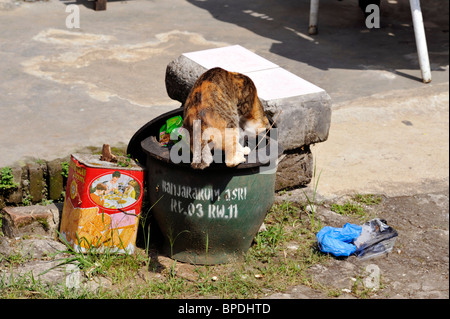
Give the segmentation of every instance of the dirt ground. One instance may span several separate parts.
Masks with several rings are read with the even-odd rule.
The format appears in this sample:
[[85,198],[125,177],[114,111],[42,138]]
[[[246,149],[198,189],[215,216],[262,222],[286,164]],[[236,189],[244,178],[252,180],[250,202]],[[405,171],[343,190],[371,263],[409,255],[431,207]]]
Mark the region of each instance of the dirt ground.
[[[365,221],[376,217],[383,219],[399,233],[393,249],[389,254],[363,260],[353,255],[347,258],[331,258],[325,263],[314,264],[307,272],[315,286],[323,289],[313,288],[309,285],[298,285],[289,287],[286,291],[274,293],[269,292],[259,297],[269,299],[328,299],[332,298],[347,299],[363,298],[376,299],[449,299],[449,192],[447,188],[441,192],[395,197],[377,196],[382,199],[378,204],[365,206]],[[66,250],[64,245],[56,241],[24,237],[19,240],[9,240],[5,237],[0,237],[0,254],[7,256],[21,255],[24,261],[12,272],[25,274],[31,270],[41,272],[57,264],[54,258],[48,258],[51,252]],[[198,266],[179,262],[175,264],[172,259],[162,256],[154,257],[158,269],[152,271],[142,268],[136,272],[136,281],[144,283],[149,280],[160,280],[163,272],[175,266],[174,270],[179,278],[190,281],[198,280]],[[343,204],[353,195],[348,195],[330,200],[324,199],[318,194],[316,216],[322,226],[342,227],[345,223],[362,224],[360,217],[340,215],[330,209],[332,204]],[[297,189],[277,194],[276,202],[281,203],[287,201],[300,204],[305,202],[304,189]],[[60,266],[41,277],[42,281],[59,283],[65,278],[67,285],[67,270]],[[113,283],[104,277],[102,283],[97,276],[93,281],[87,281],[88,288],[94,290],[101,286],[107,289],[113,288]],[[9,273],[7,263],[2,262],[1,273]]]
[[[449,190],[445,189],[441,192],[408,196],[387,197],[380,194],[381,202],[376,205],[365,206],[367,213],[366,219],[377,218],[383,219],[399,233],[391,253],[369,259],[362,260],[355,256],[351,256],[347,258],[331,258],[329,263],[315,265],[310,268],[308,273],[316,284],[325,287],[327,291],[334,290],[338,292],[337,298],[344,299],[362,298],[379,299],[449,299]],[[322,226],[342,227],[346,222],[362,224],[359,218],[340,215],[330,210],[332,203],[343,203],[350,198],[351,194],[330,200],[324,199],[318,194],[317,216],[320,220]],[[290,287],[286,292],[269,294],[264,298],[273,299],[323,299],[334,298],[329,293],[308,287],[304,285]],[[286,200],[296,203],[304,203],[305,199],[302,188],[278,194],[275,200],[280,203]],[[179,265],[178,270],[186,276],[194,277],[192,268],[188,265]],[[166,259],[165,263],[169,265],[170,261]],[[373,277],[379,274],[378,278]]]
[[[328,291],[333,290],[338,291],[337,298],[342,299],[367,298],[374,299],[449,299],[449,190],[435,193],[393,197],[380,196],[382,200],[379,204],[365,207],[367,214],[366,219],[377,218],[383,219],[399,233],[391,253],[364,260],[354,256],[346,258],[331,258],[328,264],[316,264],[309,269],[308,273],[316,284],[326,288],[327,293],[304,285],[293,286],[281,293],[269,294],[263,298],[274,299],[323,299],[334,298]],[[351,197],[350,195],[331,200],[321,199],[319,194],[317,214],[322,226],[342,227],[346,222],[362,224],[359,218],[340,215],[330,210],[332,203],[343,203]],[[303,190],[297,189],[277,195],[277,202],[289,201],[300,203],[305,201]],[[179,265],[178,271],[188,277],[190,273],[194,277],[192,269],[189,265]],[[169,265],[170,261],[166,260],[165,264]]]
[[[325,266],[321,265],[313,266],[309,271],[315,280],[329,287],[335,287],[345,291],[355,289],[358,284],[358,279],[370,278],[365,270],[369,265],[369,269],[379,268],[380,276],[380,289],[370,298],[415,298],[422,299],[449,298],[449,193],[448,189],[441,192],[411,196],[383,197],[381,203],[367,208],[371,217],[377,217],[383,219],[399,233],[392,252],[386,255],[365,260],[361,260],[354,256],[342,259],[334,258],[330,264]],[[329,201],[324,201],[317,211],[323,226],[341,227],[347,222],[359,224],[358,220],[339,215],[331,211]],[[294,287],[285,293],[273,295],[274,298],[318,298],[325,297],[305,287]],[[279,200],[290,199],[301,196],[297,190],[279,197]],[[343,202],[349,196],[344,196],[337,200]]]

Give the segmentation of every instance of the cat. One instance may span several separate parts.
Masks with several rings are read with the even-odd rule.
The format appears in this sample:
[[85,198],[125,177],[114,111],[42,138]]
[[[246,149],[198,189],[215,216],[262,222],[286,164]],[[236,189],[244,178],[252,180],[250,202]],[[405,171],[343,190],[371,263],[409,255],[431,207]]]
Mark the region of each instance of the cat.
[[[190,145],[193,156],[191,167],[195,169],[203,169],[210,166],[213,160],[211,150],[218,149],[225,151],[225,164],[229,167],[234,167],[246,161],[244,155],[248,155],[251,150],[247,147],[242,146],[239,142],[239,128],[249,134],[259,134],[269,128],[269,123],[260,100],[257,95],[257,90],[252,80],[247,76],[236,72],[232,72],[216,67],[205,72],[197,79],[188,96],[184,105],[183,127],[188,131],[190,138]],[[197,122],[202,136],[205,131],[212,132],[207,139],[201,137],[201,141],[194,141],[194,127]]]

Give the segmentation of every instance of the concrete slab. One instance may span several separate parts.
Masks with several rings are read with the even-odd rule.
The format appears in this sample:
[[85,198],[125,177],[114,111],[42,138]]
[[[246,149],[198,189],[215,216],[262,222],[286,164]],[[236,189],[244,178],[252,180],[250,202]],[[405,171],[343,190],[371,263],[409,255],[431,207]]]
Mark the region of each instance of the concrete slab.
[[276,68],[261,70],[250,72],[243,72],[253,80],[258,90],[258,94],[260,98],[266,101],[283,99],[303,95],[325,92],[323,89],[282,68]]
[[219,48],[186,53],[169,63],[166,70],[166,88],[170,97],[184,103],[197,78],[207,70],[216,67],[221,67],[229,71],[242,73],[248,76],[253,80],[266,113],[270,115],[277,120],[278,132],[278,141],[282,143],[284,150],[291,150],[315,143],[323,142],[327,139],[330,125],[331,109],[331,100],[328,94],[322,89],[292,73],[261,57],[241,46],[236,45]]
[[216,67],[220,67],[229,71],[242,73],[250,77],[254,82],[258,90],[258,96],[265,101],[325,91],[323,89],[282,68],[276,64],[258,55],[239,45],[233,45],[224,47],[185,53],[181,54],[201,66],[206,70]]
[[250,51],[239,45],[233,45],[224,47],[185,53],[183,55],[207,69],[215,67],[220,67],[229,71],[245,73],[257,71],[274,68],[278,68],[279,66]]

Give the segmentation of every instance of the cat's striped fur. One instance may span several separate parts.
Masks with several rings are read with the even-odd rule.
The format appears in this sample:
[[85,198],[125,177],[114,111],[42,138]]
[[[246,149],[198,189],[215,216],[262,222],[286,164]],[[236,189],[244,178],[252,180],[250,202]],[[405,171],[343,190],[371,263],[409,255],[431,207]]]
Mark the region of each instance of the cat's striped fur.
[[[239,128],[254,134],[263,131],[269,127],[269,122],[266,116],[262,105],[257,95],[257,91],[253,82],[248,76],[234,72],[229,72],[220,68],[214,68],[207,71],[199,77],[187,97],[184,107],[184,118],[183,127],[188,130],[191,138],[191,149],[194,154],[192,168],[203,169],[209,166],[212,161],[211,149],[220,149],[225,151],[225,162],[227,166],[233,167],[245,161],[245,157],[250,151],[248,147],[244,147],[239,144]],[[194,149],[194,120],[200,120],[201,134],[208,130],[207,138],[196,145],[201,145],[201,161],[199,152]]]

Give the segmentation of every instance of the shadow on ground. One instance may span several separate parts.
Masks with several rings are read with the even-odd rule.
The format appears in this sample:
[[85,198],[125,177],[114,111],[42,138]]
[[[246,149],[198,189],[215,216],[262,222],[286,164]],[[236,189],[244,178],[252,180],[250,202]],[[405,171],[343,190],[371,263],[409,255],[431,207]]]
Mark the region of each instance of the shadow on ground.
[[[85,6],[87,8],[94,10],[94,6],[95,0],[59,0],[62,2],[66,5],[76,4]],[[107,0],[108,3],[115,2],[127,2],[132,0]]]
[[[264,1],[216,0],[186,0],[194,5],[206,10],[216,19],[243,27],[257,34],[274,40],[269,52],[297,61],[302,62],[322,70],[335,68],[344,69],[358,69],[385,70],[420,81],[422,80],[398,70],[407,69],[419,69],[409,1],[405,0],[389,0],[381,1],[380,29],[367,29],[365,22],[365,17],[356,0],[348,0],[340,1],[332,0],[320,2],[318,29],[320,33],[314,36],[308,35],[309,12],[309,1],[284,1],[280,0]],[[431,66],[433,71],[444,71],[449,59],[448,48],[449,2],[441,0],[433,0],[422,4]],[[395,54],[390,52],[391,47],[395,47]]]

